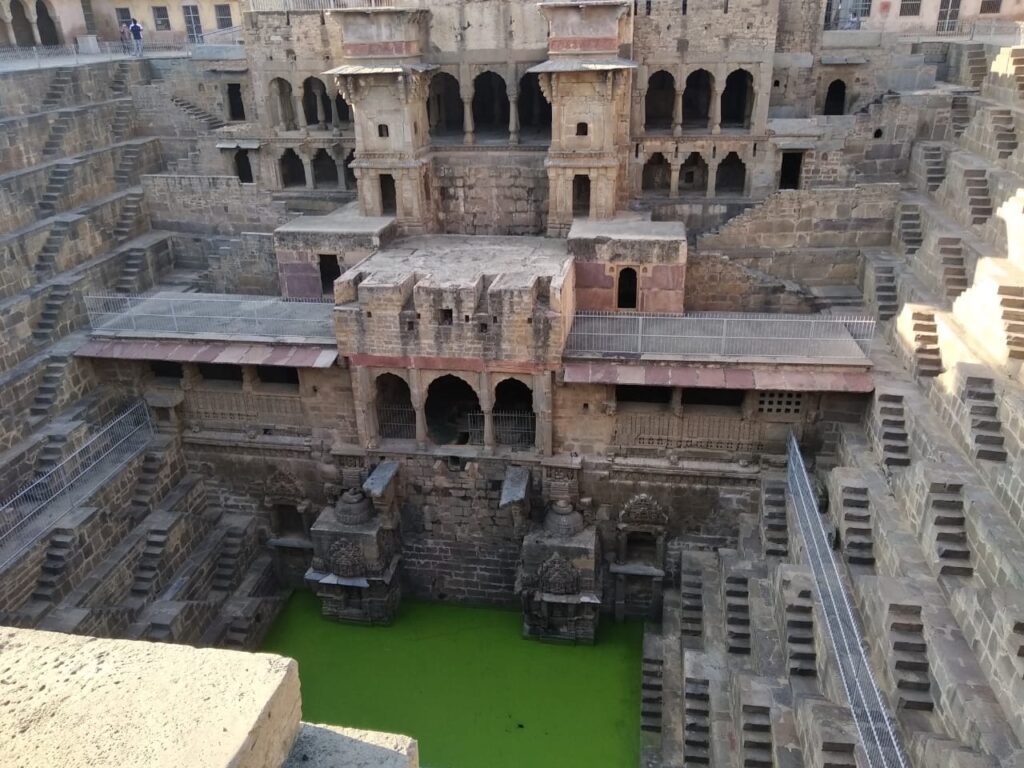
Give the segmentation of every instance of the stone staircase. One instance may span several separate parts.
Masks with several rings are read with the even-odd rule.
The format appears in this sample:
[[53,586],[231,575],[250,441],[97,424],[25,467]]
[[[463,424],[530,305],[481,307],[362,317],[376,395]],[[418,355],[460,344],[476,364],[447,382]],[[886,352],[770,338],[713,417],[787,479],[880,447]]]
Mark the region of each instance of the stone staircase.
[[163,450],[154,450],[145,454],[133,491],[129,509],[132,516],[135,520],[140,520],[153,509],[154,496],[157,488],[159,474],[164,461],[165,455]]
[[48,176],[46,188],[37,205],[41,218],[53,216],[57,211],[59,201],[66,192],[69,182],[73,176],[75,163],[58,163],[51,170]]
[[995,143],[996,152],[999,159],[1007,159],[1014,151],[1018,145],[1015,132],[1012,112],[1007,109],[990,109],[989,114],[991,127]]
[[904,202],[899,208],[898,233],[899,241],[903,248],[903,252],[909,257],[914,255],[919,249],[923,240],[919,205]]
[[49,474],[63,461],[67,438],[67,434],[56,433],[47,435],[47,441],[38,454],[34,466],[35,475],[37,479]]
[[655,733],[661,733],[662,727],[662,693],[663,659],[650,657],[645,653],[642,663],[641,698],[641,731]]
[[906,425],[904,399],[902,395],[891,393],[878,393],[875,403],[876,413],[875,417],[880,427],[880,450],[882,457],[882,464],[889,468],[910,466],[909,443]]
[[114,288],[116,292],[132,294],[139,291],[139,277],[144,272],[146,265],[146,251],[141,248],[132,248],[126,252],[123,264]]
[[116,108],[110,131],[112,143],[119,143],[124,141],[130,136],[131,130],[131,122],[133,114],[133,106],[131,102],[120,103]]
[[749,593],[749,581],[748,576],[734,573],[726,577],[724,586],[725,594],[726,628],[726,646],[729,653],[739,655],[749,655],[751,651],[751,639]]
[[72,556],[77,537],[74,530],[58,526],[54,528],[49,540],[35,588],[31,595],[33,599],[52,603],[58,597],[61,584],[66,579],[68,563]]
[[993,380],[985,377],[969,376],[965,382],[964,401],[967,407],[970,421],[970,438],[972,454],[975,459],[999,462],[1005,462],[1007,457],[1001,423],[999,419]]
[[137,145],[127,145],[122,150],[121,156],[114,174],[114,179],[119,188],[132,185],[138,162],[138,158],[141,151],[141,147]]
[[953,96],[951,102],[950,124],[952,128],[954,138],[958,138],[963,135],[970,121],[970,114],[967,96]]
[[961,485],[944,483],[934,483],[929,490],[927,501],[936,556],[940,565],[939,572],[943,575],[970,578],[973,574],[972,557],[967,538]]
[[771,711],[769,707],[750,704],[743,704],[741,708],[741,736],[742,764],[743,768],[774,768],[773,752]]
[[946,175],[945,162],[945,157],[941,146],[937,144],[923,144],[922,149],[922,162],[924,170],[924,180],[928,193],[934,192],[938,189]]
[[680,572],[680,603],[681,607],[680,634],[684,637],[703,638],[703,575],[701,570],[694,568],[682,568]]
[[974,225],[983,225],[992,214],[992,202],[990,197],[986,171],[981,168],[964,168],[963,173],[963,181],[967,198],[970,222]]
[[787,646],[787,657],[788,673],[794,676],[817,677],[817,665],[814,635],[812,594],[810,589],[799,589],[795,595],[787,599],[785,609],[785,638]]
[[252,619],[245,616],[240,616],[233,619],[229,622],[223,636],[221,643],[225,648],[242,649],[246,649],[250,632],[252,627]]
[[1013,48],[1010,54],[1010,59],[1013,70],[1017,96],[1024,99],[1024,48]]
[[711,728],[709,680],[686,677],[684,681],[684,717],[683,730],[684,744],[683,765],[687,768],[694,766],[709,766],[711,762]]
[[980,44],[971,44],[964,46],[964,51],[966,59],[966,73],[968,81],[966,84],[973,88],[980,88],[988,72],[988,63],[986,58],[984,45]]
[[37,323],[32,332],[32,336],[35,342],[41,344],[47,343],[51,340],[56,329],[65,303],[71,295],[71,289],[64,285],[54,285],[49,291]]
[[151,528],[147,533],[142,553],[134,573],[134,580],[130,591],[132,596],[146,598],[151,594],[158,576],[159,566],[165,550],[170,530],[165,526]]
[[217,559],[211,586],[213,590],[228,592],[236,586],[239,573],[239,564],[244,544],[245,532],[242,528],[230,527],[226,533]]
[[122,243],[132,238],[136,223],[141,212],[143,191],[133,191],[125,197],[121,210],[113,231],[114,238],[117,243]]
[[128,95],[128,79],[129,75],[128,62],[121,61],[115,65],[114,74],[110,82],[111,93],[116,97],[122,97]]
[[942,271],[942,284],[947,297],[954,299],[967,289],[968,283],[963,254],[963,244],[961,238],[953,236],[939,236],[937,240]]
[[784,480],[764,478],[761,484],[761,530],[763,551],[766,557],[774,557],[787,558],[789,553],[788,548],[788,526],[785,495],[786,484]]
[[70,360],[66,358],[55,359],[51,357],[45,364],[42,376],[36,391],[36,396],[29,410],[30,416],[37,419],[41,419],[48,415],[56,400]]
[[215,130],[225,126],[224,122],[196,105],[186,100],[176,96],[172,96],[171,101],[174,105],[186,113],[193,119],[204,124],[209,130]]
[[999,285],[998,293],[1005,335],[1008,358],[1015,360],[1024,360],[1024,286]]
[[909,337],[912,345],[913,365],[914,376],[931,378],[940,375],[943,370],[934,311],[920,307],[914,309],[909,315],[910,332]]
[[72,83],[72,68],[61,67],[56,70],[54,77],[51,81],[40,105],[43,111],[47,111],[55,109],[63,102]]
[[57,219],[51,225],[47,237],[37,257],[35,268],[37,275],[41,277],[54,272],[57,257],[68,234],[71,226],[70,222]]
[[62,153],[63,143],[71,125],[72,113],[63,111],[51,125],[50,132],[42,150],[42,159],[51,159]]
[[887,627],[891,651],[889,658],[891,666],[890,671],[894,679],[899,708],[930,711],[934,706],[930,690],[929,667],[921,620],[921,606],[893,604],[888,608]]
[[839,526],[842,534],[843,550],[846,561],[851,565],[873,567],[875,562],[873,551],[873,535],[870,503],[867,487],[849,485],[842,488]]

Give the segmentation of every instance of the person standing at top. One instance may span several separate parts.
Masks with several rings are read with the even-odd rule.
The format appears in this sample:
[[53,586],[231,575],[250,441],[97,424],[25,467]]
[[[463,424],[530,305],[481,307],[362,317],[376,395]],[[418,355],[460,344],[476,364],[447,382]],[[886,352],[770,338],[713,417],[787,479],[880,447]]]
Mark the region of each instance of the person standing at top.
[[123,54],[129,54],[132,52],[131,35],[128,22],[122,22],[120,26],[120,36],[122,51]]
[[141,57],[143,53],[143,28],[135,18],[132,18],[129,29],[134,45],[134,54]]

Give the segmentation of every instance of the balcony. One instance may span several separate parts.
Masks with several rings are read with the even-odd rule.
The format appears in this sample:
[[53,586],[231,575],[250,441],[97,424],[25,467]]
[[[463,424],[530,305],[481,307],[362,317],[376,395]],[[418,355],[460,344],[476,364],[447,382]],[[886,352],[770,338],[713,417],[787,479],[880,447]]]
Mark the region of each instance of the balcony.
[[333,304],[319,301],[299,301],[274,297],[220,294],[194,294],[162,292],[143,296],[113,294],[85,296],[84,300],[93,334],[102,336],[155,338],[168,337],[210,341],[268,341],[292,343],[336,343],[332,316]]
[[658,315],[614,312],[577,312],[564,351],[566,359],[638,360],[648,362],[675,362],[858,366],[868,366],[867,350],[874,333],[875,319],[866,316],[700,313],[680,315]]

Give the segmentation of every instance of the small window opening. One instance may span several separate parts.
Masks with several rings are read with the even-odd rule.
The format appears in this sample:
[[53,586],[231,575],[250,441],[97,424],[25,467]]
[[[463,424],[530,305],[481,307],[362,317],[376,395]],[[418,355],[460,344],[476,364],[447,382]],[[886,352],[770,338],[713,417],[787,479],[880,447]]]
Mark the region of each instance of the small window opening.
[[618,276],[617,301],[617,308],[622,309],[637,309],[637,297],[638,287],[636,270],[631,267],[627,267],[620,270]]
[[250,159],[249,160],[248,150],[240,149],[236,151],[234,158],[236,173],[240,183],[253,183],[253,176]]
[[245,121],[245,113],[244,104],[241,91],[241,84],[237,83],[228,83],[227,88],[229,115],[229,119],[233,121]]
[[803,152],[782,152],[782,158],[779,185],[779,189],[800,189],[800,184],[803,155]]
[[671,401],[673,388],[642,385],[616,385],[615,390],[615,398],[617,403],[640,403],[668,405]]
[[588,124],[585,122],[578,122],[576,126],[576,136],[588,136]]
[[322,293],[333,295],[334,283],[341,275],[340,265],[336,254],[319,254],[319,270]]
[[732,389],[698,388],[684,388],[681,393],[681,402],[684,408],[688,406],[714,406],[738,408],[742,406],[745,396],[745,391]]
[[181,363],[170,361],[150,361],[150,369],[153,376],[160,379],[179,380],[183,379],[183,367]]
[[286,385],[298,388],[299,384],[299,378],[297,369],[293,367],[283,366],[271,366],[261,365],[256,367],[256,372],[257,378],[261,383],[266,384]]
[[393,176],[389,174],[381,174],[380,179],[381,207],[383,215],[392,215],[396,214],[397,208],[397,200],[395,180]]
[[202,380],[211,381],[242,383],[243,379],[242,366],[224,364],[199,363],[197,367]]
[[873,138],[877,139],[881,139],[883,136],[883,131],[880,127],[873,132]]
[[453,325],[453,310],[446,308],[441,310],[441,313],[439,321],[439,325],[449,326]]
[[378,137],[383,138],[389,138],[389,126],[386,124],[378,124]]

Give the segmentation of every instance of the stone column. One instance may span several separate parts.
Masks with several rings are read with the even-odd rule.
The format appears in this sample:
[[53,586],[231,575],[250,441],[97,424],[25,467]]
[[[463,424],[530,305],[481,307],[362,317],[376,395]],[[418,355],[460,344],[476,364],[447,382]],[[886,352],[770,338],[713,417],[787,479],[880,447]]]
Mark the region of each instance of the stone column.
[[475,140],[474,133],[475,129],[472,112],[472,95],[466,97],[465,95],[462,99],[464,106],[463,115],[464,113],[464,123],[463,127],[464,133],[464,144],[469,145],[473,145]]
[[490,384],[490,376],[486,371],[482,371],[479,375],[478,381],[479,385],[480,403],[484,421],[484,433],[483,437],[485,454],[493,452],[495,444],[495,438],[493,418],[493,396]]
[[543,372],[534,374],[533,399],[533,404],[535,415],[535,447],[538,452],[546,456],[551,456],[553,449],[551,406],[551,372]]
[[715,197],[715,189],[717,173],[718,162],[712,162],[708,164],[706,195],[709,199]]
[[314,93],[316,101],[317,120],[319,127],[326,129],[327,123],[324,107],[324,91],[317,89]]
[[374,406],[373,385],[368,368],[358,367],[354,379],[354,398],[357,423],[357,429],[362,428],[361,434],[364,438],[368,448],[375,448],[379,441],[379,429]]
[[639,109],[639,113],[641,130],[641,134],[646,134],[646,98],[647,90],[644,89],[638,92],[640,108]]
[[297,128],[304,128],[308,127],[306,120],[303,103],[302,92],[301,86],[297,91],[293,86],[293,109],[295,117],[295,123]]
[[674,198],[679,196],[679,183],[681,163],[675,162],[670,163],[670,197]]
[[421,394],[420,370],[414,368],[409,370],[410,395],[415,413],[415,437],[418,448],[422,450],[426,448],[428,438],[424,407],[425,407],[425,399]]
[[[5,26],[6,32],[7,43],[12,46],[16,46],[16,40],[12,23],[13,21],[9,13],[6,15],[0,12],[0,21],[3,21]],[[1,4],[0,6],[0,11],[6,10]]]
[[763,96],[762,91],[755,89],[748,130],[752,133],[757,132],[760,121],[759,117]]
[[709,126],[712,134],[716,134],[720,133],[721,112],[721,93],[716,80],[712,89],[712,93]]
[[683,90],[677,88],[675,91],[675,96],[673,112],[673,136],[677,137],[682,135],[683,105]]
[[305,153],[300,153],[299,155],[304,167],[306,187],[309,188],[314,188],[314,183],[312,161],[311,157]]
[[513,92],[509,94],[510,107],[509,126],[509,143],[516,146],[519,142],[520,136],[520,130],[518,110],[518,106],[519,92]]

